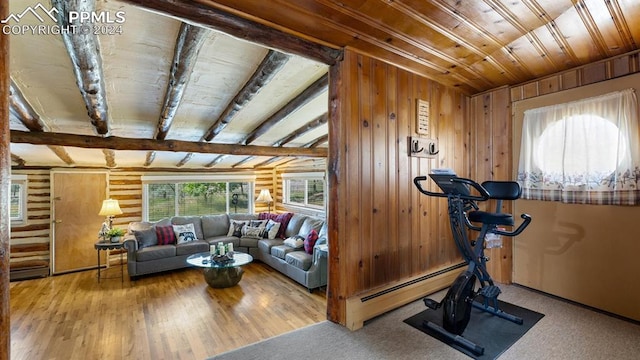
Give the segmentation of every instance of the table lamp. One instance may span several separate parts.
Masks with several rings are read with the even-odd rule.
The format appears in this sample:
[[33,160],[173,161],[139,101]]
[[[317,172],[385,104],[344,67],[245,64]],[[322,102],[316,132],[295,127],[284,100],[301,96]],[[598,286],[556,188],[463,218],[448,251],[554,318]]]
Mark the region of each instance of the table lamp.
[[259,195],[256,199],[256,202],[260,202],[267,203],[268,205],[268,211],[270,214],[270,205],[273,201],[273,198],[272,198],[268,189],[262,189]]
[[103,201],[101,209],[98,215],[106,216],[106,220],[103,222],[99,235],[104,241],[106,234],[112,227],[113,216],[122,214],[123,213],[119,206],[118,201],[113,199],[107,199]]

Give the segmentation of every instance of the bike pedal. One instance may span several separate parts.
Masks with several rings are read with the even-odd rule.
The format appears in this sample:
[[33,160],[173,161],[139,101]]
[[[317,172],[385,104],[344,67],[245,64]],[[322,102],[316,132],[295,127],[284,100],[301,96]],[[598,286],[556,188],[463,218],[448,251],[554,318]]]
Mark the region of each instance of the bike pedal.
[[428,298],[424,298],[423,300],[426,306],[431,309],[437,309],[440,307],[440,303],[439,303],[434,300]]
[[480,289],[479,294],[486,298],[497,298],[497,297],[501,292],[500,288],[497,286],[492,285],[490,286],[486,286]]

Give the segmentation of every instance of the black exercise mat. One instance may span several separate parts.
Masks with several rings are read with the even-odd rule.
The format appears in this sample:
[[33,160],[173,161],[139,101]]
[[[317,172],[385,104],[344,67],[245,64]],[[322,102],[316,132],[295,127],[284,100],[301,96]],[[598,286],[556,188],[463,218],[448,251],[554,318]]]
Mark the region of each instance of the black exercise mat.
[[475,359],[495,359],[517,341],[534,325],[545,315],[540,313],[498,300],[500,309],[510,314],[523,318],[523,324],[519,325],[475,308],[472,309],[469,323],[462,336],[480,346],[484,347],[484,354],[479,356],[427,327],[423,327],[423,321],[429,321],[438,325],[442,326],[442,307],[436,310],[428,309],[404,320],[404,322],[445,343]]

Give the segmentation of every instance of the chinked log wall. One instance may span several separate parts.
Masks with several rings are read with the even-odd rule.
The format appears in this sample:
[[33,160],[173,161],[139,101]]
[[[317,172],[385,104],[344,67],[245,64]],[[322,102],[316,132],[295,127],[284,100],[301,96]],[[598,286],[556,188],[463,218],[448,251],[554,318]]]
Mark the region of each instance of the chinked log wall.
[[[329,214],[332,233],[337,228],[337,234],[331,233],[328,305],[329,318],[352,329],[360,328],[365,320],[447,286],[459,271],[448,271],[432,278],[423,277],[461,263],[461,258],[451,238],[445,199],[436,199],[419,194],[412,182],[414,177],[428,174],[432,168],[453,168],[461,177],[470,175],[468,107],[468,97],[458,91],[374,59],[345,50],[345,58],[338,68],[332,68],[330,76],[341,81],[330,85],[330,107],[340,114],[332,114],[330,120],[330,140],[329,173],[331,198]],[[430,101],[430,137],[438,140],[440,152],[434,160],[408,156],[408,136],[416,136],[416,99]]]
[[[15,170],[13,174],[24,174],[28,176],[27,202],[27,212],[28,220],[25,225],[11,227],[10,254],[10,271],[12,280],[37,276],[45,276],[49,275],[50,259],[50,238],[51,234],[50,199],[50,170]],[[109,197],[118,200],[123,213],[115,217],[113,223],[115,227],[127,228],[129,222],[142,220],[142,184],[141,177],[146,173],[139,171],[130,171],[112,170],[109,175]],[[273,188],[274,170],[252,171],[256,176],[254,200],[262,188]],[[256,212],[268,210],[266,204],[256,204]],[[116,255],[113,260],[120,259]]]
[[[504,87],[473,96],[470,107],[471,139],[470,143],[471,169],[471,177],[480,181],[491,180],[512,180],[517,159],[512,159],[513,143],[521,140],[512,138],[512,123],[511,106],[513,102],[570,89],[640,72],[640,50],[622,55],[579,67],[512,87]],[[494,279],[503,283],[510,283],[512,279],[512,238],[504,238],[504,248],[488,250],[488,256],[493,260],[488,263],[488,269]],[[510,212],[513,204],[505,203],[504,211]]]

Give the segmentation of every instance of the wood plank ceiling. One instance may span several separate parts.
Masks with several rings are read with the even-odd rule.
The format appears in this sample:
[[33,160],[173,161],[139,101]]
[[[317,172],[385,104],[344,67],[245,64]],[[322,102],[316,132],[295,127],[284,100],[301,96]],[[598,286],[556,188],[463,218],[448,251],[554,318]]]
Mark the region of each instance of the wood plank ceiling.
[[[12,30],[10,61],[12,82],[11,91],[12,166],[84,166],[132,168],[249,168],[282,164],[295,158],[310,159],[326,157],[327,137],[327,65],[339,59],[341,48],[350,48],[461,90],[470,95],[501,86],[517,84],[574,67],[638,49],[640,42],[640,23],[632,21],[640,15],[640,1],[634,0],[427,0],[269,0],[120,0],[52,0],[50,5],[31,0],[11,0],[10,11],[15,17],[2,22]],[[103,13],[124,21],[110,24],[121,33],[92,35],[19,33],[19,26],[63,26],[75,23],[69,19],[67,11]],[[58,16],[51,20],[47,15],[57,9]],[[269,47],[247,42],[247,37]]]

